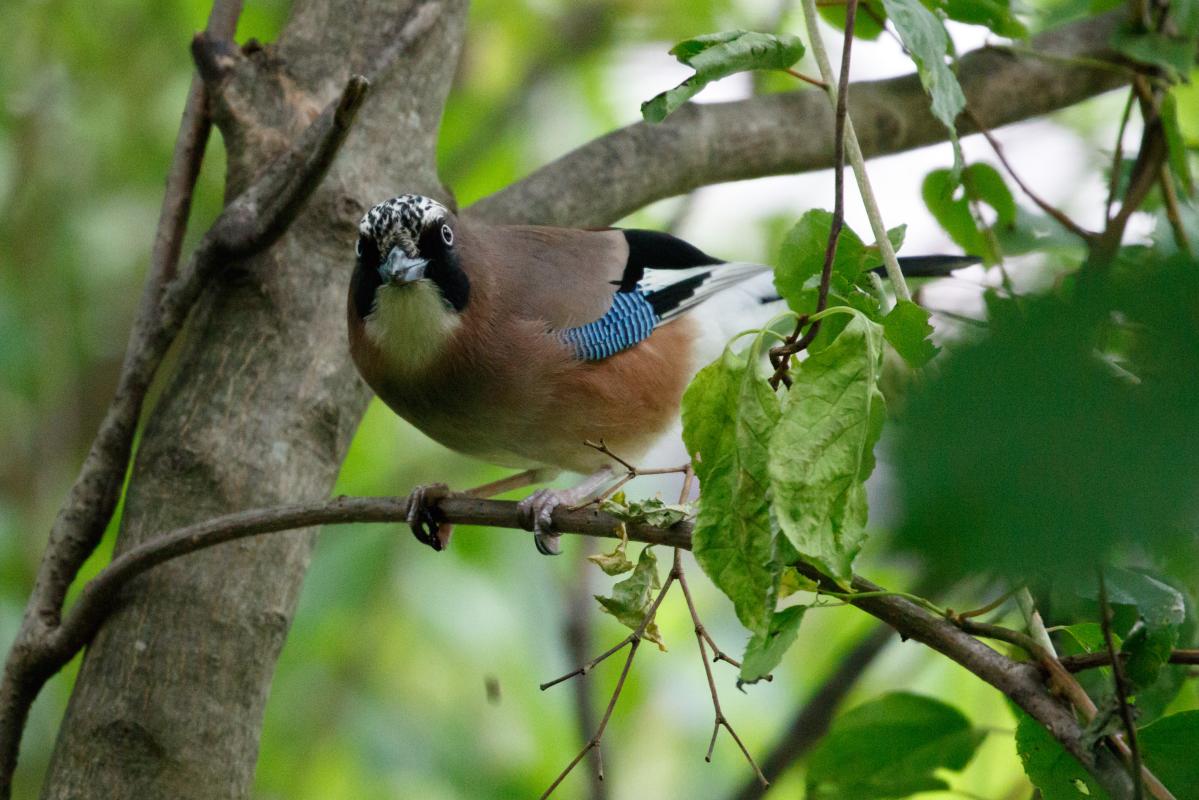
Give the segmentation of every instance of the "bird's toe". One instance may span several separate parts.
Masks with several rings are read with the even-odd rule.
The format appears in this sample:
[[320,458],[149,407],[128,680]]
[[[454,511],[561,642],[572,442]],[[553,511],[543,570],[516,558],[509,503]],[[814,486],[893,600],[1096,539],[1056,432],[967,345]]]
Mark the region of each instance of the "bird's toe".
[[417,540],[437,551],[445,550],[453,526],[446,522],[437,505],[450,491],[444,483],[416,486],[412,491],[407,516],[407,522]]
[[552,516],[554,510],[564,502],[563,493],[550,489],[540,489],[524,499],[517,505],[526,523],[526,527],[534,531],[534,540],[537,550],[544,555],[559,555],[561,552],[559,543],[560,535],[554,531]]

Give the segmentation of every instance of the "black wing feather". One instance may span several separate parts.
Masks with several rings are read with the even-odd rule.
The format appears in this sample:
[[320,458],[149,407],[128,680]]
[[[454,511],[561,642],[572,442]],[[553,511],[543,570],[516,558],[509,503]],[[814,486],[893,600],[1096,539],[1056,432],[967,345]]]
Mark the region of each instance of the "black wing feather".
[[723,260],[712,257],[689,243],[670,234],[657,231],[624,228],[623,232],[629,247],[628,260],[619,285],[619,291],[630,292],[643,277],[645,269],[682,269],[723,264]]

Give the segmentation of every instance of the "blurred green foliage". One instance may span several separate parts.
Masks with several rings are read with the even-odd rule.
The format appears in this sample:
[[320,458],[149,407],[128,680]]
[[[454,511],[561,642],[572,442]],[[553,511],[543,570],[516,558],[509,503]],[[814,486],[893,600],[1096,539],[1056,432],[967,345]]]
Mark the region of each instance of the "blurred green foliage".
[[[16,629],[51,520],[110,398],[149,252],[165,174],[191,72],[187,41],[205,23],[208,3],[111,0],[101,8],[76,0],[8,0],[0,5],[0,462],[0,650],[6,650]],[[579,557],[592,545],[572,541],[560,560],[536,559],[527,535],[458,528],[449,554],[433,556],[400,527],[352,526],[323,533],[268,704],[255,794],[263,798],[506,798],[538,795],[582,744],[569,688],[542,694],[536,684],[576,666],[564,650],[562,629],[577,593],[609,594],[615,581]],[[699,0],[480,0],[472,4],[466,48],[443,122],[439,157],[442,174],[464,206],[578,144],[638,117],[638,102],[679,80],[663,78],[645,97],[630,100],[619,85],[622,65],[649,52],[665,64],[670,43],[721,29],[800,32],[797,14],[785,4]],[[670,597],[657,618],[668,653],[643,648],[604,741],[608,791],[612,797],[723,797],[750,776],[731,740],[720,738],[712,765],[701,764],[712,719],[703,672],[692,647],[692,626],[680,597]],[[798,631],[799,645],[774,669],[775,681],[733,693],[735,673],[716,664],[725,710],[754,754],[763,754],[799,705],[871,623],[851,609],[759,613],[759,653],[773,665]],[[375,403],[364,419],[334,492],[389,495],[431,479],[465,487],[501,473],[441,449]],[[944,658],[911,645],[890,649],[851,697],[851,707],[895,689],[952,701],[976,730],[1013,728],[1002,697]],[[958,791],[1000,798],[1026,786],[1011,736],[991,735],[960,774],[939,773]],[[72,665],[39,698],[25,738],[16,797],[35,797],[74,675]],[[1079,331],[1028,303],[1005,334],[998,305],[993,318],[1012,349],[1053,329],[1075,344],[1050,347],[1047,358],[1076,356]],[[711,232],[733,257],[773,253],[794,218],[772,209],[749,231]],[[748,638],[727,600],[692,569],[699,611],[718,642],[736,652]],[[224,167],[219,136],[213,136],[200,179],[190,234],[192,242],[220,208]],[[238,37],[271,40],[286,20],[286,0],[250,0],[242,17]],[[1061,116],[1097,149],[1108,146],[1113,101],[1104,98]],[[1147,737],[1194,726],[1194,681],[1164,693],[1156,711],[1184,711],[1145,728]],[[1174,170],[1182,172],[1176,151],[1199,143],[1199,89],[1177,88]],[[863,571],[888,586],[910,583],[881,538],[866,546]],[[1002,247],[1048,250],[1039,219],[1021,206]],[[1035,393],[1017,399],[1047,414],[1073,384],[1045,366]],[[626,635],[626,629],[590,604],[594,652]],[[1090,1],[1046,2],[1029,26],[1088,13]],[[1124,311],[1151,324],[1158,299],[1174,309],[1186,294],[1163,282],[1161,296]],[[1174,351],[1139,350],[1135,335],[1120,346],[1168,376]],[[929,353],[922,317],[895,334],[922,360]],[[615,658],[588,678],[601,705],[620,670]],[[986,22],[1011,34],[1022,30],[1008,3],[994,2]],[[967,452],[947,480],[981,480],[989,468]],[[1190,454],[1142,447],[1130,465],[1165,470],[1160,461]],[[1037,465],[1039,480],[1075,480],[1068,463],[1050,458]],[[805,784],[802,765],[777,782],[772,796],[797,796]],[[674,208],[662,204],[635,215],[640,226],[666,227]],[[862,305],[858,259],[835,291]],[[1096,387],[1105,376],[1086,374],[1083,400],[1113,418]],[[1061,244],[1063,255],[1032,266],[1046,273],[1077,264],[1076,250]],[[1017,409],[999,402],[1021,387],[1006,386],[986,407],[1008,422]],[[958,608],[979,601],[987,585],[982,580],[957,590]],[[1130,643],[1144,612],[1132,603],[1119,630]],[[1176,565],[1189,553],[1172,538],[1154,557]],[[1161,344],[1193,354],[1193,325]],[[81,578],[94,574],[111,553],[112,529]],[[1153,483],[1163,505],[1180,491],[1164,476]],[[950,1],[947,15],[964,20],[978,5]],[[968,539],[955,554],[965,566],[981,557]],[[1072,444],[1086,444],[1116,431],[1076,432]],[[794,84],[767,76],[756,87],[788,91]],[[582,772],[564,786],[562,796],[582,796]],[[886,11],[873,2],[874,15],[859,16],[860,34]],[[677,477],[638,490],[675,493]],[[1103,532],[1114,523],[1094,509],[1085,509]],[[1193,613],[1173,634],[1194,639]],[[1174,419],[1161,419],[1149,429],[1160,439]],[[810,268],[794,288],[812,294]],[[984,538],[1007,564],[1003,542]],[[1017,422],[1035,434],[1040,417]],[[953,437],[951,425],[930,435]]]

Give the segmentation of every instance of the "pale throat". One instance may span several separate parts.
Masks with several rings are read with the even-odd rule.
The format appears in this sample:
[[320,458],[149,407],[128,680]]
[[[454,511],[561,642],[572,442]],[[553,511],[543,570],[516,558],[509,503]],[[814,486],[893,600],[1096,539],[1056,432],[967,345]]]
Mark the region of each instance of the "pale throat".
[[364,318],[364,332],[394,369],[407,371],[423,370],[439,356],[452,335],[461,324],[461,318],[448,305],[434,283],[428,280],[421,280],[402,286],[383,285],[378,289],[374,310]]

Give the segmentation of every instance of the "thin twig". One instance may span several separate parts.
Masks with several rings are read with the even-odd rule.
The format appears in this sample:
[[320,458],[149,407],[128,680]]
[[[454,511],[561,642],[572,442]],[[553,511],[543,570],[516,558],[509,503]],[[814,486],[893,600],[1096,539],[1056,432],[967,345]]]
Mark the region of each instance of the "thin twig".
[[582,443],[587,447],[592,448],[607,456],[621,465],[628,472],[634,474],[638,473],[638,468],[633,465],[609,449],[602,438],[597,442],[586,440]]
[[[834,104],[834,208],[824,258],[814,314],[818,314],[826,308],[833,264],[840,234],[844,224],[844,176],[846,125],[848,118],[849,76],[854,24],[859,0],[848,0],[847,4],[839,78],[836,91],[826,83],[825,88]],[[772,388],[777,389],[780,383],[792,385],[788,374],[792,357],[807,348],[819,333],[820,321],[812,322],[805,333],[800,334],[809,320],[809,315],[802,315],[797,321],[794,332],[780,345],[770,349],[770,358],[775,370],[769,381]],[[814,40],[818,35],[813,24],[809,24],[809,38]],[[820,68],[825,81],[830,77],[822,62]]]
[[633,477],[652,475],[683,473],[690,470],[690,462],[674,467],[652,468],[642,468],[632,464],[612,451],[606,444],[602,438],[599,442],[584,440],[583,445],[592,448],[611,458],[622,466]]
[[1136,90],[1130,89],[1127,97],[1118,128],[1113,154],[1113,158],[1109,178],[1109,188],[1104,215],[1105,223],[1112,219],[1112,211],[1118,192],[1123,161],[1123,141],[1128,124],[1130,120],[1132,107],[1136,97]]
[[977,129],[986,139],[992,148],[1000,162],[1012,179],[1030,200],[1065,228],[1087,242],[1099,235],[1087,230],[1075,222],[1066,214],[1035,193],[1020,177],[1006,157],[1001,145],[991,132],[968,106],[964,112]]
[[1114,258],[1121,244],[1128,221],[1139,208],[1158,181],[1159,171],[1167,156],[1167,148],[1162,120],[1158,111],[1154,91],[1143,77],[1137,76],[1132,83],[1140,101],[1142,117],[1145,121],[1137,157],[1133,164],[1131,177],[1118,212],[1109,219],[1102,234],[1090,243],[1089,261],[1094,267],[1088,274],[1100,275]]
[[1130,688],[1123,662],[1117,657],[1111,628],[1113,612],[1109,603],[1103,571],[1101,567],[1097,572],[1099,590],[1100,612],[1100,624],[1106,650],[1111,661],[1116,698],[1120,714],[1125,730],[1127,744],[1130,758],[1133,783],[1133,800],[1144,800],[1143,763],[1138,742],[1134,716],[1129,701]]
[[541,796],[541,800],[549,797],[580,761],[593,749],[598,750],[604,733],[623,688],[636,653],[648,627],[653,621],[659,607],[676,578],[672,572],[663,585],[638,626],[623,640],[603,654],[582,667],[541,686],[542,691],[572,677],[585,674],[598,663],[628,645],[629,652],[604,714],[595,733],[578,754],[562,771]]
[[[701,635],[713,652],[712,662],[724,661],[738,670],[741,666],[741,662],[727,655],[716,643],[706,628],[699,622],[698,615],[693,615],[693,620],[696,625],[697,633]],[[680,492],[678,503],[682,505],[689,501],[694,481],[695,475],[692,465],[688,463],[684,472],[684,479]],[[768,682],[773,680],[773,675],[768,675],[764,677]],[[685,582],[681,578],[682,574],[680,570],[680,583],[685,586]],[[678,549],[676,547],[676,560]]]
[[[198,177],[211,127],[211,120],[208,113],[205,82],[195,75],[189,89],[169,169],[151,256],[150,267],[139,315],[153,315],[163,288],[174,277],[187,225],[194,187]],[[213,5],[205,30],[208,35],[229,41],[234,37],[244,0],[218,0]]]
[[[583,748],[555,779],[539,798],[542,800],[548,798],[581,760],[593,749],[598,751],[603,734],[610,719],[629,673],[634,658],[641,640],[638,638],[631,641],[629,652],[621,671],[618,681],[596,732]],[[602,771],[602,757],[599,762]]]
[[[571,662],[579,663],[586,659],[591,651],[593,627],[595,616],[592,612],[592,568],[586,558],[580,558],[577,562],[573,578],[564,589],[566,596],[566,617],[562,631],[562,636],[564,648]],[[594,683],[584,677],[572,685],[576,720],[581,740],[586,740],[598,726],[594,701]],[[606,800],[608,793],[603,778],[602,753],[597,747],[591,754],[591,772],[595,776],[588,787],[590,800]]]
[[691,468],[690,462],[676,467],[654,468],[641,468],[634,465],[610,450],[602,438],[597,442],[589,440],[584,440],[583,444],[611,458],[624,468],[626,473],[601,492],[570,507],[572,511],[599,504],[611,497],[619,490],[634,479],[641,476],[684,473],[689,473]]
[[787,74],[811,85],[824,89],[828,89],[828,84],[824,81],[804,74],[792,68],[784,70]]
[[[708,659],[705,644],[712,641],[701,621],[688,585],[682,564],[680,548],[675,548],[671,577],[678,581],[687,605],[693,624],[697,642],[709,688],[715,716],[713,729],[705,760],[711,762],[713,750],[720,728],[724,727],[735,742],[750,765],[762,787],[769,787],[769,782],[741,739],[724,714],[720,702],[711,664]],[[719,649],[713,645],[714,650],[719,653]]]
[[[1108,653],[1101,651],[1064,657],[1059,660],[1067,670],[1073,673],[1095,668],[1110,666],[1112,661]],[[1169,654],[1167,661],[1169,664],[1199,666],[1199,649],[1176,649]],[[1128,657],[1126,653],[1118,653],[1117,658],[1122,660]]]
[[960,612],[956,612],[951,609],[946,609],[946,615],[950,620],[955,620],[979,617],[996,610],[1024,588],[1022,584],[1002,594],[994,600],[980,607],[971,610]]
[[1174,178],[1168,164],[1164,163],[1159,167],[1160,175],[1159,179],[1162,192],[1166,214],[1177,247],[1185,254],[1191,255],[1191,244],[1181,214],[1178,194],[1174,182]]
[[[856,134],[852,118],[847,116],[845,123],[845,140],[846,155],[853,169],[863,203],[888,277],[891,281],[897,299],[911,301],[911,296],[886,229],[868,174],[862,150]],[[832,70],[819,33],[818,14],[813,0],[804,0],[802,6],[810,43],[822,77],[827,82],[832,82]]]

